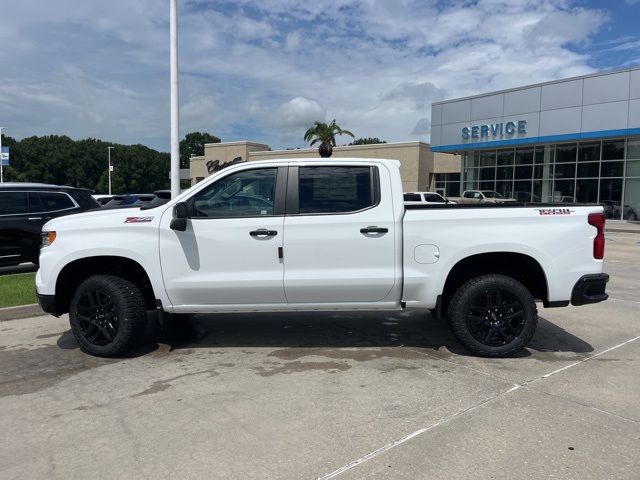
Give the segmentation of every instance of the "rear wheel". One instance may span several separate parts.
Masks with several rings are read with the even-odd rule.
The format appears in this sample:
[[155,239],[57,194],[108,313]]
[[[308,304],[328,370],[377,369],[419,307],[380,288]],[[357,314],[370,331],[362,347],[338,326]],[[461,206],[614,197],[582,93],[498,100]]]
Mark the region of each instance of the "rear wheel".
[[512,278],[502,275],[485,275],[470,280],[460,287],[454,295],[449,305],[448,316],[453,332],[460,342],[471,352],[477,355],[492,357],[504,357],[512,355],[525,347],[534,335],[537,324],[537,310],[534,299],[526,287]]
[[97,275],[89,278],[82,283],[77,290],[71,302],[69,314],[72,331],[82,350],[95,356],[108,357],[120,356],[130,351],[144,336],[146,324],[146,309],[143,296],[139,288],[132,283],[119,277],[108,275]]

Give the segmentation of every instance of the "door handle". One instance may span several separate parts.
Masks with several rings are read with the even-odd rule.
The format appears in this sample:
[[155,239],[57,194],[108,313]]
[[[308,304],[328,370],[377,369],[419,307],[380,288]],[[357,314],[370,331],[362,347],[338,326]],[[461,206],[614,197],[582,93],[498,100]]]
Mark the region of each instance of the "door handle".
[[263,229],[260,229],[249,232],[252,237],[270,237],[275,236],[277,235],[277,231],[273,230]]
[[30,221],[37,221],[42,220],[42,217],[28,217],[27,220]]
[[371,234],[373,233],[378,234],[387,233],[389,229],[382,227],[373,226],[369,226],[367,227],[361,228],[360,231],[363,234]]

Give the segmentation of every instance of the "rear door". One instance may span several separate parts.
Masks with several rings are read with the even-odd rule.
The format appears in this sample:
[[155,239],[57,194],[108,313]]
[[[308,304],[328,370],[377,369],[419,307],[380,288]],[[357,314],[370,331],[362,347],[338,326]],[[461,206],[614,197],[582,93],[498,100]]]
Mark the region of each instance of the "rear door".
[[21,243],[24,236],[24,228],[28,211],[28,192],[0,191],[0,265],[12,265],[17,264],[23,261]]
[[352,165],[303,166],[290,168],[287,192],[287,214],[284,227],[284,282],[286,299],[290,303],[356,303],[381,301],[389,294],[395,283],[395,228],[390,179],[387,172],[379,172],[382,167],[356,164]]

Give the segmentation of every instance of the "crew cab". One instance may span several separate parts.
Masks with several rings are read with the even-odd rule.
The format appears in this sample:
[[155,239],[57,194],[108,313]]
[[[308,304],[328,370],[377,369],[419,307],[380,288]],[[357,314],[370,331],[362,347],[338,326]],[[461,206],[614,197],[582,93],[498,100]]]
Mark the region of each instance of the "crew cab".
[[459,341],[474,354],[497,357],[510,355],[525,347],[537,328],[537,300],[548,308],[605,301],[608,276],[603,272],[604,224],[603,206],[593,205],[467,205],[404,205],[399,163],[393,160],[340,158],[332,159],[271,160],[236,164],[219,171],[160,207],[104,210],[53,220],[44,227],[36,287],[42,309],[57,316],[68,312],[72,330],[83,351],[102,357],[126,354],[143,336],[147,310],[157,309],[168,314],[231,312],[366,310],[397,311],[405,309],[431,310],[434,315],[446,317]]

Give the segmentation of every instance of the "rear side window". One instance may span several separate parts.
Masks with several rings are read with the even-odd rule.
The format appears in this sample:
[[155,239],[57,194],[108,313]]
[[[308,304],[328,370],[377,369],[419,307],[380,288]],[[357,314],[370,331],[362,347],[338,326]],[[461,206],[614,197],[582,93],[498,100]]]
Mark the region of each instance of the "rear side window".
[[404,196],[404,201],[418,202],[422,201],[421,200],[420,194],[410,193],[405,193]]
[[445,201],[440,195],[436,194],[424,194],[426,202],[441,203],[445,203]]
[[328,167],[300,167],[299,172],[299,214],[328,213],[342,213],[358,211],[375,205],[375,198],[372,177],[372,169],[368,167],[346,166],[332,166]]
[[30,210],[32,213],[43,212],[52,212],[70,209],[76,206],[69,196],[63,193],[53,192],[30,192]]
[[474,198],[475,194],[474,192],[470,191],[466,192],[464,192],[464,198]]
[[28,200],[26,192],[0,192],[0,215],[9,215],[24,214],[28,213]]

